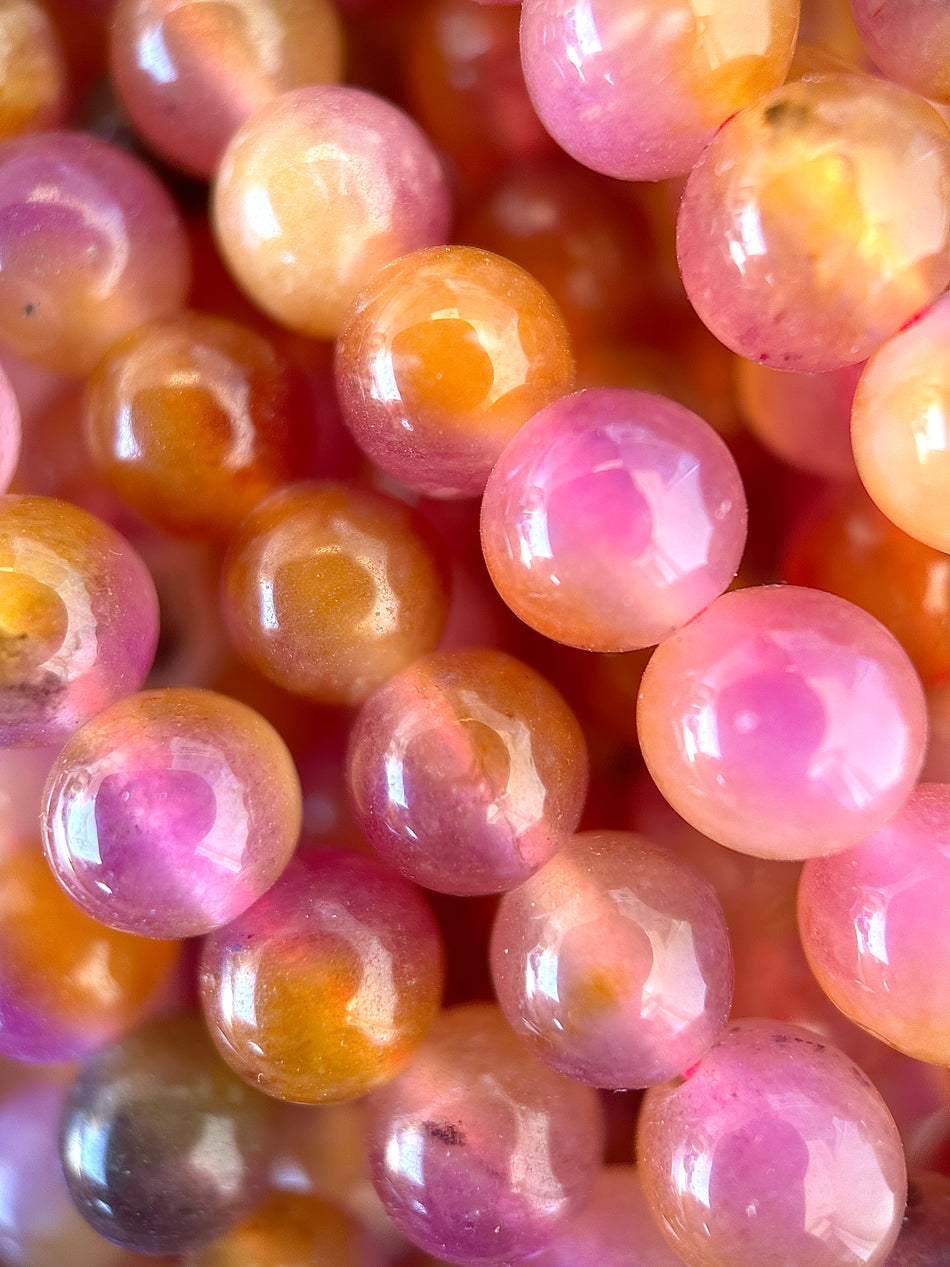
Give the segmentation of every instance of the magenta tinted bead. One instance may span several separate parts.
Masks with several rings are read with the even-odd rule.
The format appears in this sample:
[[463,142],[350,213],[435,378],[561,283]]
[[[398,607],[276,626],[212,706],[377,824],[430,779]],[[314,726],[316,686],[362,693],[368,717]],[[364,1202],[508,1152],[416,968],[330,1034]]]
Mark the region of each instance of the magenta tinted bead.
[[642,752],[658,788],[683,818],[718,843],[761,857],[799,859],[844,849],[883,825],[909,795],[921,767],[926,741],[926,705],[923,689],[906,653],[886,628],[861,609],[833,595],[801,587],[762,586],[727,593],[655,651],[641,683],[637,720]]
[[615,1089],[651,1086],[663,1082],[695,1064],[716,1040],[729,1015],[733,984],[732,955],[725,918],[712,887],[685,862],[637,835],[617,832],[596,832],[574,836],[534,876],[502,898],[491,937],[491,969],[499,1002],[509,1022],[541,1059],[564,1075],[588,1084]]
[[726,588],[736,573],[746,536],[746,500],[738,470],[725,444],[703,420],[676,402],[649,393],[620,389],[594,389],[561,398],[535,415],[509,443],[489,478],[482,505],[482,540],[487,565],[501,596],[523,621],[558,642],[597,651],[623,651],[654,645],[697,614]]
[[19,405],[10,380],[5,370],[0,366],[0,493],[6,492],[17,466],[20,451],[21,433],[21,419]]
[[183,305],[191,277],[189,253],[181,218],[160,182],[141,161],[89,135],[51,133],[5,142],[0,153],[0,339],[16,353],[55,371],[84,375],[119,337],[146,321],[172,313]]
[[167,688],[133,695],[98,715],[71,738],[53,765],[44,795],[43,826],[46,855],[59,881],[78,904],[101,923],[156,939],[198,936],[233,920],[268,889],[286,865],[297,843],[301,821],[301,791],[289,752],[269,723],[245,705],[216,693],[186,688]]
[[490,1005],[471,1005],[446,1012],[402,1075],[370,1100],[368,1130],[371,1171],[376,1188],[396,1226],[418,1246],[458,1264],[503,1264],[541,1249],[589,1196],[598,1172],[604,1128],[595,1092],[563,1078],[539,1063],[508,1027],[500,1013]]
[[906,1169],[900,1136],[886,1105],[868,1079],[848,1057],[807,1030],[767,1020],[736,1021],[688,1078],[650,1090],[644,1100],[638,1131],[638,1156],[647,1199],[677,1252],[690,1267],[880,1267],[899,1233],[906,1195]]

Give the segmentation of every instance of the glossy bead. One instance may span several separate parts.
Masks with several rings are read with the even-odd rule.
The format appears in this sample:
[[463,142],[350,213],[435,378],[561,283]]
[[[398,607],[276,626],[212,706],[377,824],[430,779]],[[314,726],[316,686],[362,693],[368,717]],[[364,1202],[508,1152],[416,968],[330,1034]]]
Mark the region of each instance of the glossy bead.
[[115,7],[110,34],[110,65],[116,92],[136,129],[167,162],[199,178],[210,178],[229,139],[252,113],[286,91],[309,84],[332,83],[341,77],[343,57],[342,31],[336,8],[325,0],[240,0],[209,5],[197,0],[122,0]]
[[489,572],[502,597],[522,620],[549,638],[594,651],[626,651],[653,645],[693,617],[726,588],[736,572],[745,542],[746,504],[739,473],[726,446],[703,420],[671,400],[634,390],[595,389],[565,397],[535,415],[507,446],[488,480],[482,505],[482,541]]
[[404,1073],[370,1102],[368,1134],[373,1181],[395,1225],[418,1246],[461,1264],[496,1264],[525,1257],[544,1246],[588,1197],[599,1169],[603,1127],[595,1092],[563,1078],[539,1063],[510,1030],[495,1007],[473,1004],[446,1012]]
[[336,346],[336,388],[345,420],[361,447],[379,467],[406,485],[433,496],[478,496],[507,442],[533,414],[573,388],[574,365],[567,328],[551,296],[526,272],[504,258],[469,246],[445,246],[407,254],[377,272],[346,313]]
[[0,742],[4,746],[39,746],[60,744],[82,723],[116,699],[141,687],[152,662],[158,638],[158,612],[154,584],[138,555],[111,527],[73,505],[49,498],[7,495],[0,500]]
[[290,366],[270,342],[245,326],[196,313],[186,313],[143,324],[112,347],[90,377],[85,408],[86,438],[99,474],[118,496],[153,523],[170,532],[193,537],[225,537],[269,494],[300,476],[306,430],[312,426],[303,393]]
[[434,148],[413,122],[396,107],[365,91],[349,87],[315,86],[288,92],[254,114],[232,138],[221,161],[213,195],[213,218],[224,257],[238,282],[260,308],[284,326],[316,338],[335,338],[347,307],[374,272],[397,256],[444,241],[448,231],[449,203],[445,177]]
[[353,728],[347,761],[348,782],[358,820],[371,843],[391,865],[418,883],[445,892],[464,895],[497,891],[517,885],[547,860],[580,819],[587,787],[587,753],[580,727],[564,700],[537,672],[504,653],[490,650],[451,650],[425,656],[383,685],[365,702]]
[[905,89],[869,76],[823,75],[787,84],[723,125],[690,175],[679,213],[677,235],[680,269],[688,296],[708,328],[736,353],[780,369],[822,373],[861,361],[932,301],[950,282],[950,131],[931,106]]
[[852,410],[851,429],[855,460],[863,484],[882,512],[907,534],[939,550],[950,551],[950,533],[946,513],[947,492],[950,487],[950,445],[948,425],[950,418],[950,370],[946,367],[945,348],[950,329],[950,299],[943,297],[918,321],[885,343],[869,361],[859,381]]
[[21,443],[21,417],[19,404],[14,389],[6,372],[0,366],[0,493],[6,492],[11,482],[19,460]]
[[154,1011],[176,965],[178,948],[167,942],[149,942],[102,926],[72,903],[53,878],[38,846],[31,842],[13,849],[0,862],[0,1053],[25,1061],[43,1063],[81,1058],[104,1043],[111,1042]]
[[751,6],[743,0],[671,0],[659,6],[652,0],[593,0],[523,0],[521,36],[522,61],[528,89],[541,120],[561,146],[578,161],[595,170],[624,180],[653,180],[687,173],[719,126],[735,112],[750,105],[783,81],[792,56],[799,22],[799,0],[771,0]]
[[295,858],[275,887],[236,921],[208,937],[201,957],[200,984],[202,1001],[212,1036],[225,1059],[246,1081],[273,1096],[302,1103],[325,1103],[357,1098],[397,1075],[423,1038],[439,1010],[442,980],[441,943],[433,915],[415,888],[370,858],[341,851],[308,851]]
[[503,897],[492,933],[491,966],[498,1001],[510,1024],[545,1063],[569,1077],[588,1084],[615,1089],[656,1085],[694,1065],[715,1041],[730,1012],[733,981],[732,957],[725,917],[713,890],[691,866],[641,837],[622,832],[591,832],[574,836],[529,880]]
[[225,616],[240,655],[265,676],[290,691],[328,703],[358,703],[382,682],[437,645],[445,617],[446,595],[441,564],[422,519],[402,503],[376,493],[341,484],[324,483],[294,487],[269,499],[244,523],[231,542],[223,573]]
[[182,223],[169,195],[142,162],[93,137],[67,133],[51,133],[5,142],[0,159],[0,339],[17,354],[55,371],[72,374],[86,374],[112,343],[140,323],[175,311],[182,306],[190,279],[190,262]]
[[27,133],[44,131],[59,126],[66,115],[69,93],[68,73],[60,38],[47,10],[33,0],[7,0],[0,10],[0,142]]
[[946,932],[946,904],[950,897],[950,784],[922,784],[912,793],[905,806],[881,829],[834,858],[811,860],[804,869],[799,896],[799,919],[803,945],[813,972],[830,998],[847,1016],[900,1050],[919,1059],[943,1065],[950,1063],[950,953]]
[[921,684],[905,652],[888,631],[864,611],[832,595],[797,587],[763,586],[727,593],[655,651],[644,675],[637,715],[643,757],[661,792],[689,823],[721,844],[762,857],[802,858],[846,848],[882,825],[905,801],[921,768],[926,740],[926,706]]
[[851,8],[857,29],[873,62],[887,77],[905,85],[927,98],[944,102],[950,101],[950,15],[945,6],[932,0],[851,0]]
[[289,752],[276,731],[254,711],[222,694],[185,688],[170,688],[133,695],[104,711],[73,735],[54,763],[44,796],[43,825],[46,854],[57,878],[77,904],[105,925],[145,936],[175,938],[198,936],[231,921],[268,889],[289,861],[297,842],[301,821],[300,787]]
[[268,1164],[277,1142],[274,1104],[242,1084],[218,1058],[198,1018],[181,1014],[141,1028],[84,1064],[66,1102],[60,1133],[62,1163],[67,1186],[80,1213],[102,1235],[125,1248],[149,1254],[187,1251],[214,1239],[245,1216],[266,1193]]
[[647,1092],[638,1127],[638,1159],[647,1200],[677,1253],[692,1267],[735,1267],[738,1262],[775,1267],[881,1267],[898,1234],[905,1202],[906,1172],[900,1136],[882,1099],[864,1074],[843,1053],[799,1028],[762,1019],[730,1024],[722,1039],[688,1077]]

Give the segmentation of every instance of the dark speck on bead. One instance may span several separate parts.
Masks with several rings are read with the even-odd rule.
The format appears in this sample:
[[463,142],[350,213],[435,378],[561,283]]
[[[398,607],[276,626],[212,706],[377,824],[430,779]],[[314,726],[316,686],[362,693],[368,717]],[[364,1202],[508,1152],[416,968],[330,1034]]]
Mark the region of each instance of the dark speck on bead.
[[29,302],[24,305],[23,311],[26,316],[31,316],[35,310],[35,305]]
[[427,1135],[449,1145],[462,1145],[465,1141],[464,1132],[457,1126],[448,1122],[436,1122],[427,1119],[422,1125]]

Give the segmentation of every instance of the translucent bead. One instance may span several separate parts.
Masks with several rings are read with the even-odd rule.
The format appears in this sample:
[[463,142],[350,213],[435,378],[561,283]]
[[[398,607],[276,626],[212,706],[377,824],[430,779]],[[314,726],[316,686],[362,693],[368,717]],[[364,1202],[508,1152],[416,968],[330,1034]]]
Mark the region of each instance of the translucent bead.
[[502,898],[492,935],[491,968],[499,1003],[510,1024],[544,1062],[563,1074],[588,1084],[612,1089],[657,1085],[695,1064],[714,1042],[727,1019],[732,999],[733,973],[728,931],[722,909],[711,887],[689,865],[641,837],[616,831],[575,835],[535,875]]
[[415,1244],[459,1264],[496,1264],[527,1256],[552,1239],[565,1221],[579,1210],[591,1192],[600,1165],[603,1125],[595,1092],[563,1078],[538,1062],[509,1028],[498,1011],[488,1005],[471,1005],[446,1012],[404,1073],[372,1098],[369,1111],[368,1136],[373,1180],[393,1221]]
[[222,694],[183,687],[135,694],[104,711],[74,734],[53,764],[45,794],[43,821],[46,854],[57,878],[78,905],[106,925],[145,936],[179,938],[201,935],[233,920],[273,884],[296,848],[301,822],[300,786],[289,752],[277,732],[256,712]]
[[389,863],[418,883],[444,892],[467,895],[503,890],[519,883],[546,861],[579,820],[587,787],[587,753],[580,727],[561,696],[535,671],[504,653],[490,650],[439,651],[419,660],[384,684],[363,706],[352,731],[346,772],[358,819],[368,839]]
[[486,562],[499,593],[522,620],[551,639],[594,651],[624,651],[654,645],[693,617],[726,588],[736,573],[746,537],[746,503],[739,473],[725,444],[704,421],[674,401],[646,393],[619,389],[594,389],[562,398],[535,415],[510,442],[492,472],[482,503],[482,539]]
[[906,1191],[906,1168],[899,1133],[882,1099],[864,1074],[845,1055],[807,1031],[767,1020],[736,1021],[689,1077],[649,1091],[644,1099],[638,1130],[638,1158],[646,1197],[671,1243],[689,1267],[734,1267],[740,1263],[766,1267],[881,1267],[900,1230]]
[[889,632],[866,612],[834,596],[798,587],[763,586],[727,593],[655,651],[642,680],[637,722],[644,759],[661,792],[689,823],[721,844],[762,857],[796,859],[846,848],[879,827],[899,809],[913,787],[922,763],[926,741],[926,705],[922,686],[905,652]]
[[4,746],[39,746],[60,744],[80,725],[116,699],[140,688],[150,668],[158,639],[158,609],[154,585],[138,554],[111,527],[73,505],[49,498],[7,495],[0,500],[0,742]]
[[285,91],[311,84],[333,83],[342,76],[343,38],[337,10],[326,0],[240,0],[209,5],[197,0],[123,0],[115,6],[110,33],[110,65],[116,91],[135,128],[168,163],[205,180],[212,175],[227,141],[252,113]]
[[950,1064],[950,954],[946,949],[945,914],[950,895],[950,784],[922,784],[912,793],[905,806],[876,832],[835,858],[814,859],[805,866],[799,894],[799,919],[803,945],[813,972],[830,998],[848,1017],[907,1054],[940,1065]]
[[525,271],[504,258],[469,246],[445,246],[407,254],[377,272],[346,313],[336,346],[336,386],[344,417],[362,449],[386,472],[410,487],[434,496],[478,496],[507,442],[534,413],[573,388],[574,358],[562,315],[548,293]]
[[932,301],[950,282],[950,131],[931,106],[903,88],[869,76],[824,75],[789,83],[724,124],[691,174],[680,209],[677,228],[678,258],[687,295],[710,330],[735,352],[776,368],[817,373],[860,362]]
[[300,1103],[325,1103],[357,1098],[397,1075],[432,1025],[440,1002],[443,972],[441,942],[433,916],[418,890],[373,860],[354,853],[310,850],[298,855],[275,886],[240,918],[205,941],[200,968],[201,998],[211,1033],[224,1058],[248,1082],[271,1095]]
[[263,311],[285,326],[316,338],[335,338],[347,307],[376,270],[402,254],[444,241],[448,231],[449,203],[445,176],[434,148],[415,124],[395,106],[365,91],[349,87],[313,86],[286,93],[254,114],[231,139],[218,170],[213,199],[213,218],[225,260],[244,290]]
[[190,278],[190,263],[183,225],[170,197],[144,163],[93,137],[67,133],[51,133],[4,142],[0,164],[0,338],[12,351],[49,369],[72,374],[86,374],[112,343],[142,322],[174,312],[183,305]]
[[627,180],[653,180],[688,173],[712,135],[725,120],[782,82],[792,57],[799,20],[799,0],[765,0],[751,7],[742,0],[670,0],[662,6],[648,0],[523,0],[521,36],[522,60],[527,85],[541,120],[561,146],[580,162],[605,174]]

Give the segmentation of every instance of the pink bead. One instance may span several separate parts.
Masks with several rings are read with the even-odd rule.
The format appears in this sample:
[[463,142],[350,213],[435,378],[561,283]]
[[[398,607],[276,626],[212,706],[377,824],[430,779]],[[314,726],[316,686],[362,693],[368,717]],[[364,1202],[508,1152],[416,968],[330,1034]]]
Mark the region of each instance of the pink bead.
[[624,651],[654,645],[693,617],[724,590],[735,574],[746,539],[746,502],[738,470],[725,444],[703,420],[676,402],[649,393],[622,389],[594,389],[561,398],[535,415],[509,443],[489,478],[482,505],[482,541],[489,572],[503,598],[521,619],[553,640],[594,651]]
[[799,893],[799,921],[803,944],[812,970],[834,1003],[850,1018],[905,1053],[940,1065],[950,1065],[950,943],[947,936],[947,912],[950,907],[950,784],[922,784],[912,794],[903,809],[882,828],[847,851],[830,858],[813,859],[805,866]]
[[498,1000],[509,1022],[545,1062],[564,1075],[592,1085],[617,1089],[656,1085],[694,1065],[715,1041],[729,1014],[733,983],[732,954],[724,914],[711,886],[686,863],[641,837],[629,833],[603,832],[577,834],[529,880],[503,897],[492,934],[491,965]]
[[762,857],[802,858],[846,848],[884,824],[908,796],[922,764],[926,739],[926,706],[922,686],[905,652],[891,634],[863,610],[835,596],[799,587],[763,586],[727,593],[655,651],[642,680],[637,723],[644,759],[661,792],[689,823],[721,844]]
[[797,1027],[766,1020],[736,1021],[688,1079],[653,1089],[645,1097],[638,1130],[638,1154],[646,1197],[677,1252],[690,1267],[880,1267],[900,1231],[906,1192],[906,1170],[900,1136],[885,1103],[864,1074],[843,1053]]
[[6,492],[13,477],[19,459],[21,435],[21,418],[19,405],[11,383],[5,370],[0,365],[0,493]]

